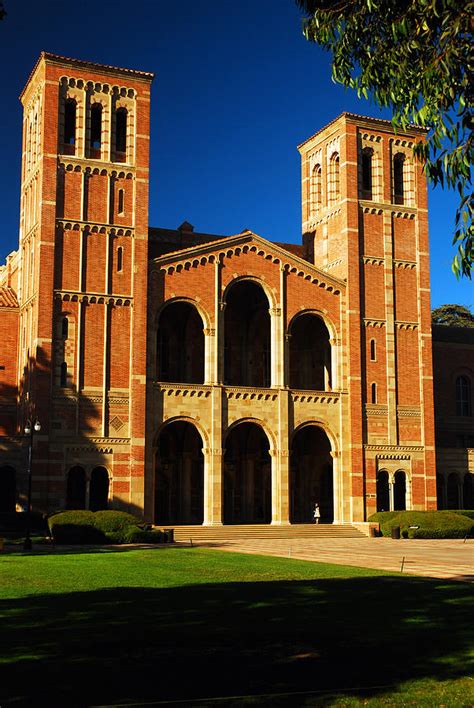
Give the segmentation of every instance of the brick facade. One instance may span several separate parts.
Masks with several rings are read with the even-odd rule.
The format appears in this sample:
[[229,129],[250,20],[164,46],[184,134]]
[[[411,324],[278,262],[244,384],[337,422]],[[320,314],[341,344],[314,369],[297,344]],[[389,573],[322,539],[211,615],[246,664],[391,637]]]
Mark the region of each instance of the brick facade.
[[0,272],[0,321],[7,336],[2,343],[1,397],[4,403],[0,420],[2,467],[16,470],[16,500],[25,502],[25,439],[21,432],[29,415],[39,417],[42,427],[35,440],[33,505],[48,510],[71,506],[126,508],[159,523],[270,523],[310,522],[314,503],[320,503],[323,522],[363,521],[377,508],[436,509],[436,475],[426,183],[420,165],[413,161],[411,149],[422,133],[415,128],[394,136],[389,122],[344,114],[299,146],[302,162],[303,245],[274,244],[247,230],[234,236],[199,234],[186,221],[175,231],[148,227],[148,159],[151,74],[88,63],[42,53],[21,97],[24,108],[20,244]]

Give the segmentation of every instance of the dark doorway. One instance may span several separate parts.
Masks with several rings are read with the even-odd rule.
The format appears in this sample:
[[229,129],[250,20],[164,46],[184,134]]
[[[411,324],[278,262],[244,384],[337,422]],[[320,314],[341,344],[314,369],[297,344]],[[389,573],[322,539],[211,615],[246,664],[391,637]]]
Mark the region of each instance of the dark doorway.
[[460,504],[459,503],[459,482],[458,475],[454,473],[451,473],[448,478],[447,487],[447,509],[458,509]]
[[225,445],[224,470],[224,524],[271,524],[272,511],[271,506],[271,462],[268,438],[260,426],[253,423],[241,423],[231,430],[227,437]]
[[86,503],[86,478],[84,469],[78,465],[69,470],[67,481],[67,486],[66,509],[85,509]]
[[198,311],[194,306],[186,302],[176,302],[166,306],[160,316],[157,337],[157,381],[179,383],[191,383],[200,384],[204,383],[204,340],[203,323]]
[[298,431],[295,435],[292,442],[290,461],[290,523],[312,523],[315,504],[318,503],[320,508],[320,523],[332,523],[334,519],[333,467],[331,454],[331,444],[325,431],[315,425],[308,425]]
[[15,512],[16,504],[16,473],[14,468],[10,466],[2,466],[0,469],[0,512]]
[[290,327],[290,388],[322,391],[331,389],[331,349],[329,332],[322,319],[314,314],[308,313],[295,318]]
[[99,466],[92,470],[90,482],[89,507],[90,511],[95,511],[107,509],[108,504],[109,486],[109,476],[107,470],[103,467]]
[[400,470],[395,473],[394,480],[394,510],[397,511],[406,510],[406,474]]
[[245,280],[238,282],[232,286],[228,294],[225,309],[225,325],[224,378],[225,384],[237,386],[264,387],[270,386],[270,325],[269,302],[261,286],[254,282]]
[[178,524],[202,524],[204,517],[204,460],[202,451],[203,443],[200,435],[195,427],[190,423],[183,421],[168,424],[159,436],[156,457],[155,512],[155,523],[163,525]]
[[387,471],[383,470],[377,473],[376,489],[377,501],[377,512],[388,511],[390,510],[389,478]]

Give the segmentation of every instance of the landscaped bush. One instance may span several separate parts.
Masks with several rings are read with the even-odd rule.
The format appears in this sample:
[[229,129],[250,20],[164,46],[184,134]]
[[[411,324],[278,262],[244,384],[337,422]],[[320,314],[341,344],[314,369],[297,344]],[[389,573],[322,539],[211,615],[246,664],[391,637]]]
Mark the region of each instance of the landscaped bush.
[[471,519],[474,519],[474,510],[457,510],[456,513],[467,517]]
[[[462,514],[454,511],[400,511],[398,512],[380,512],[371,516],[368,521],[379,522],[382,535],[390,537],[393,527],[400,526],[402,537],[409,538],[463,538],[467,535],[474,534],[474,521]],[[418,529],[409,528],[417,525]]]
[[133,543],[159,543],[164,541],[162,532],[145,530],[146,524],[139,518],[125,512],[112,510],[106,510],[94,512],[83,510],[72,510],[55,514],[48,519],[49,526],[55,542],[59,544],[110,544]]

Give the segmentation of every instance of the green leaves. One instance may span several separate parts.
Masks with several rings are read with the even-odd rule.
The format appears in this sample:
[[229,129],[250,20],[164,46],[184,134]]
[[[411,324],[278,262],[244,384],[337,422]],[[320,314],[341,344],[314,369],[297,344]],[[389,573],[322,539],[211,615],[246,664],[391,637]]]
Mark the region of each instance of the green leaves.
[[325,0],[296,0],[307,16],[303,21],[304,34],[309,41],[316,42],[333,54],[332,73],[333,80],[355,90],[359,97],[372,98],[378,105],[392,109],[394,127],[404,129],[412,122],[429,129],[426,146],[421,143],[415,147],[415,155],[424,161],[427,175],[432,184],[457,189],[460,196],[460,204],[456,215],[454,243],[458,244],[458,252],[453,263],[454,274],[470,277],[474,268],[474,248],[472,218],[472,183],[473,143],[472,130],[474,119],[473,94],[473,43],[471,18],[474,14],[474,2],[469,0]]

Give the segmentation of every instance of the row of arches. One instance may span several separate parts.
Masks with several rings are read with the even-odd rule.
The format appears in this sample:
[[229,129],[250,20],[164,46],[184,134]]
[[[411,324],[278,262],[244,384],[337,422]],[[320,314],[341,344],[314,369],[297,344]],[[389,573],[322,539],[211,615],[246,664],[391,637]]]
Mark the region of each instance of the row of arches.
[[447,475],[437,475],[437,496],[439,509],[474,509],[474,473],[463,473],[453,472]]
[[[189,421],[173,421],[165,426],[158,437],[155,458],[155,523],[160,525],[179,524],[202,524],[204,519],[204,466],[203,441],[197,428]],[[241,422],[229,430],[225,440],[222,487],[223,518],[224,524],[270,524],[272,519],[272,462],[269,439],[260,425],[252,422]],[[310,523],[313,519],[314,504],[319,503],[322,523],[330,523],[334,520],[333,477],[331,444],[324,430],[316,425],[309,425],[298,430],[293,439],[290,452],[290,522],[295,523]]]
[[[241,280],[231,287],[226,298],[223,320],[224,333],[223,376],[225,385],[267,387],[271,385],[271,362],[272,354],[270,305],[265,291],[257,282],[250,280]],[[188,383],[201,384],[205,382],[205,322],[196,305],[188,301],[172,301],[163,308],[158,319],[157,336],[157,380],[167,383]],[[332,357],[330,333],[322,317],[312,312],[302,312],[293,318],[288,331],[289,383],[291,388],[310,390],[330,390],[332,386]]]
[[377,512],[388,511],[402,511],[407,509],[407,479],[406,474],[403,470],[399,470],[392,476],[385,470],[380,470],[377,474],[376,487]]
[[[99,102],[90,103],[87,119],[89,127],[89,135],[86,153],[89,158],[100,159],[102,154],[103,132],[103,105]],[[113,137],[112,152],[114,162],[126,162],[128,121],[128,110],[124,107],[120,107],[112,112]],[[62,153],[70,155],[76,155],[78,106],[75,98],[67,98],[64,103],[64,116],[62,142]]]

